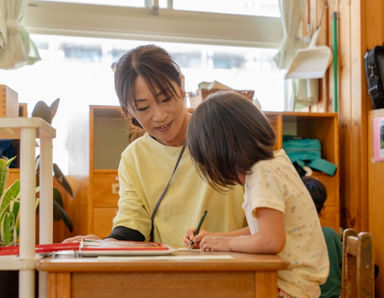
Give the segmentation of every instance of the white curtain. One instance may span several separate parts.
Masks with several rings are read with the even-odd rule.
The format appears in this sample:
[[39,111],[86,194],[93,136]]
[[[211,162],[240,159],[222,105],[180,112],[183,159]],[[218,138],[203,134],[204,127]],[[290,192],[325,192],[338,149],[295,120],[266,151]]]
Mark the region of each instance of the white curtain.
[[23,21],[27,0],[0,0],[0,69],[11,69],[18,68],[22,66],[35,63],[41,59],[38,52],[37,48],[31,40],[27,31],[23,24]]
[[302,0],[280,0],[279,4],[281,15],[284,36],[279,49],[278,53],[275,55],[274,60],[278,68],[283,69],[287,68],[290,64],[295,54],[301,43],[301,39],[298,32],[302,18],[303,9],[303,5]]

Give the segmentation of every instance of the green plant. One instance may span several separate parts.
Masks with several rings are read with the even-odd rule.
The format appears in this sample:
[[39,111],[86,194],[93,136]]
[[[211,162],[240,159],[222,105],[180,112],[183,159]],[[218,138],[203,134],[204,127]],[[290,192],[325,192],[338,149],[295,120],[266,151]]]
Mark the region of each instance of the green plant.
[[[64,208],[64,204],[62,195],[58,189],[54,187],[53,190],[53,216],[55,221],[63,220],[64,223],[71,233],[73,230],[73,225],[71,219],[67,213]],[[37,102],[34,108],[32,113],[32,117],[39,117],[43,119],[47,122],[51,124],[54,117],[57,111],[59,105],[60,99],[58,98],[49,106],[43,101]],[[56,180],[70,196],[73,199],[73,192],[71,187],[65,176],[62,172],[57,164],[53,162],[53,174]],[[39,185],[39,156],[37,156],[36,163],[36,185]]]
[[[20,201],[20,184],[19,180],[16,181],[7,188],[5,188],[8,176],[9,170],[9,166],[15,158],[15,157],[8,159],[0,158],[0,246],[15,245],[17,241],[19,233],[19,221],[20,217],[19,213]],[[36,208],[40,200],[36,199]],[[37,186],[36,193],[40,190]]]

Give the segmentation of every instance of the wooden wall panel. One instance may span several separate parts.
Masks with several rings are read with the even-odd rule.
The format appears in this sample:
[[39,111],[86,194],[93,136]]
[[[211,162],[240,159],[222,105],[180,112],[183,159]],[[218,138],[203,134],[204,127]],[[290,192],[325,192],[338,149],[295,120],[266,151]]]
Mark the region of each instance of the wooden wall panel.
[[350,143],[352,147],[352,158],[351,171],[348,175],[352,175],[352,184],[350,185],[351,195],[350,206],[352,223],[361,231],[366,231],[368,228],[368,209],[367,194],[368,188],[367,157],[367,109],[364,98],[362,86],[363,64],[363,57],[365,50],[362,46],[364,42],[364,16],[364,11],[361,7],[361,1],[350,1],[351,9],[351,57],[350,61],[351,65],[351,109],[349,130],[351,134]]
[[[339,108],[341,167],[341,221],[343,227],[353,227],[360,231],[368,229],[368,204],[367,200],[368,184],[367,153],[367,112],[372,108],[367,94],[363,64],[363,56],[366,50],[378,41],[382,36],[381,30],[372,29],[372,26],[382,28],[381,19],[382,7],[381,0],[365,1],[353,1],[343,0],[331,2],[331,10],[337,9],[338,13],[339,45],[338,49],[339,71]],[[380,26],[376,23],[380,21]]]
[[[371,0],[367,1],[359,0],[335,0],[331,2],[331,7],[337,7],[339,15],[339,104],[340,139],[341,209],[342,227],[352,227],[359,231],[372,231],[376,258],[379,263],[380,269],[384,267],[380,260],[384,260],[384,253],[381,246],[375,246],[375,238],[378,244],[381,240],[378,232],[379,224],[372,219],[376,214],[372,211],[379,209],[378,201],[374,201],[375,206],[370,206],[368,202],[369,192],[377,194],[377,189],[368,189],[368,185],[372,185],[371,177],[373,172],[368,171],[369,163],[368,137],[369,133],[368,124],[368,114],[372,107],[366,84],[363,60],[364,53],[373,47],[382,44],[384,40],[384,26],[382,18],[384,14],[384,5],[381,0]],[[380,282],[376,282],[376,289],[379,297],[384,296],[384,279]],[[330,87],[329,92],[333,92]],[[328,40],[332,39],[331,35]]]
[[350,48],[350,41],[351,37],[350,26],[350,7],[347,1],[340,1],[339,5],[336,9],[338,10],[339,44],[338,48],[339,74],[339,105],[340,141],[340,172],[341,178],[340,182],[341,208],[341,225],[344,227],[348,226],[351,221],[348,217],[348,203],[351,196],[350,186],[352,182],[351,168],[352,157],[352,149],[350,143],[350,137],[349,126],[351,106],[350,73],[351,73],[350,64],[350,59],[351,55]]
[[90,206],[89,197],[89,193],[90,189],[89,184],[88,177],[69,176],[68,178],[74,192],[74,199],[70,198],[65,202],[68,209],[68,212],[73,222],[74,229],[70,236],[72,236],[88,234],[92,225],[89,204]]

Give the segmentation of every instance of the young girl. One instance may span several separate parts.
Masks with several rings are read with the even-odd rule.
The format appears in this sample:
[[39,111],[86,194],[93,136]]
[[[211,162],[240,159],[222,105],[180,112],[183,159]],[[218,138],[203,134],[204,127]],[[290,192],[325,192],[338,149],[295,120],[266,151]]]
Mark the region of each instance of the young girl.
[[289,269],[278,271],[278,281],[279,295],[285,297],[318,297],[320,293],[320,285],[327,279],[329,268],[327,250],[316,210],[311,197],[292,164],[283,150],[273,152],[275,137],[273,129],[262,112],[249,101],[236,92],[217,92],[197,107],[190,120],[187,132],[187,144],[191,155],[201,174],[217,189],[230,188],[237,184],[245,185],[243,208],[247,216],[248,227],[236,231],[224,233],[212,233],[201,230],[197,236],[193,235],[194,229],[189,229],[184,237],[185,244],[193,243],[202,250],[231,251],[250,253],[275,253],[289,262]]

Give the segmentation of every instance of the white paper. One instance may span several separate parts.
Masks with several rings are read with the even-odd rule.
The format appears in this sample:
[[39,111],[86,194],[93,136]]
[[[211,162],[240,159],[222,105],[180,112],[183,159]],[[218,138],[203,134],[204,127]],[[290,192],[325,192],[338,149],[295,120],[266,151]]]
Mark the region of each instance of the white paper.
[[233,259],[233,257],[229,255],[196,255],[194,256],[123,256],[125,257],[119,256],[99,256],[96,260],[103,261],[110,261],[112,262],[129,261],[162,260],[176,261],[183,260],[226,260]]

